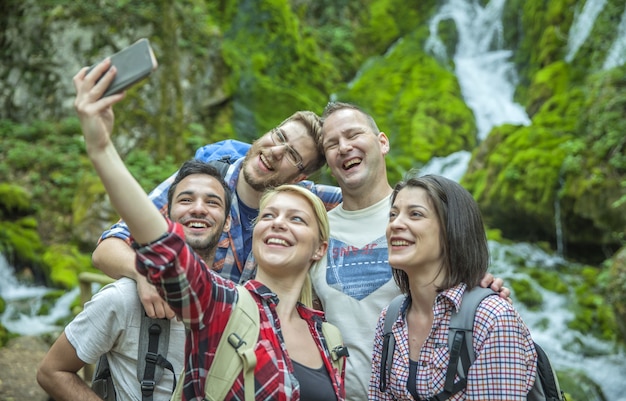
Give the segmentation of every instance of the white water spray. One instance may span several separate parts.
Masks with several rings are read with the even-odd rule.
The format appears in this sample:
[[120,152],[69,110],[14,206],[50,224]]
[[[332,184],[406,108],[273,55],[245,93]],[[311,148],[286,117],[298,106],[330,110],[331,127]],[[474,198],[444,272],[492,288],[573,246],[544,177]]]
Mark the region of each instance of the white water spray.
[[626,63],[626,8],[622,15],[620,23],[618,29],[617,37],[610,49],[607,56],[602,69],[606,70],[620,66]]
[[596,19],[606,4],[606,0],[586,0],[583,8],[580,13],[575,13],[574,20],[570,28],[567,46],[567,52],[565,59],[568,63],[572,61],[579,49],[588,37],[592,29]]
[[425,48],[440,59],[446,59],[445,48],[438,36],[437,28],[442,20],[453,20],[456,25],[459,40],[454,57],[455,71],[465,102],[472,110],[475,116],[478,132],[478,138],[482,140],[487,137],[493,127],[508,123],[512,124],[529,125],[530,121],[523,107],[512,100],[518,80],[513,63],[509,61],[512,52],[503,48],[503,39],[502,14],[506,0],[492,0],[484,7],[470,0],[448,0],[439,10],[430,22],[430,36],[426,43]]
[[1,317],[1,323],[8,331],[21,335],[38,335],[55,332],[63,329],[56,324],[60,320],[69,316],[71,303],[75,300],[79,293],[79,287],[75,288],[60,297],[47,315],[38,315],[44,296],[52,290],[42,286],[30,286],[20,283],[15,277],[12,269],[8,264],[4,256],[0,253],[0,295],[6,302],[6,308]]

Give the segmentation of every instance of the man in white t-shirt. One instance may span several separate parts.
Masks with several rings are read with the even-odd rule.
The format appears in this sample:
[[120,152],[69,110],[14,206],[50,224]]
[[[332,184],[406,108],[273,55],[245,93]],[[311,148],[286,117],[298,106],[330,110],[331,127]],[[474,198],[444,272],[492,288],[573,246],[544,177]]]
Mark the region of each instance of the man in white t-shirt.
[[[350,355],[347,359],[345,384],[347,401],[366,401],[371,369],[371,361],[375,328],[381,311],[400,292],[392,276],[392,272],[388,263],[387,244],[385,233],[389,218],[390,204],[389,199],[392,189],[388,181],[384,156],[391,150],[389,140],[384,132],[380,132],[373,118],[355,105],[344,103],[329,103],[323,113],[322,143],[328,166],[342,190],[343,202],[328,213],[330,228],[327,265],[320,265],[312,274],[313,286],[325,312],[327,320],[340,328]],[[507,297],[510,291],[501,287],[502,281],[487,275],[481,284],[501,291],[502,296]]]
[[[37,379],[41,387],[57,401],[72,400],[101,400],[78,375],[78,371],[86,364],[94,364],[102,354],[106,354],[110,369],[117,400],[142,400],[142,389],[137,373],[139,341],[149,341],[140,338],[141,316],[144,311],[137,292],[135,281],[123,278],[105,287],[86,303],[84,309],[66,327],[44,358],[37,372]],[[211,267],[220,236],[230,225],[229,213],[231,198],[230,191],[215,168],[199,160],[192,160],[183,164],[168,193],[169,218],[182,224],[185,232],[185,239],[207,264]],[[164,370],[160,382],[155,384],[152,401],[169,401],[174,388],[174,374],[178,375],[183,370],[185,349],[185,329],[182,323],[172,318],[170,325],[169,344],[166,359],[172,364],[174,373]],[[213,187],[222,188],[222,193],[214,193],[208,190],[207,183],[213,183]],[[216,203],[218,197],[223,199]]]

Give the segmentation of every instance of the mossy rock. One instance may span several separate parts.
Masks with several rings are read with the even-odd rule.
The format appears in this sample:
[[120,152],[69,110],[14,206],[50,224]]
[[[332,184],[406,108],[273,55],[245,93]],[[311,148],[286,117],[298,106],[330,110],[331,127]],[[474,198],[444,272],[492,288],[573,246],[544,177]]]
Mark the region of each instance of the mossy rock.
[[593,335],[604,340],[613,341],[617,339],[618,328],[612,305],[607,301],[606,291],[608,276],[604,269],[600,269],[592,266],[583,266],[578,276],[578,283],[574,282],[568,283],[574,288],[575,300],[572,304],[572,310],[575,315],[574,319],[568,323],[568,327],[581,332]]
[[572,369],[567,369],[565,370],[558,370],[557,375],[561,389],[565,394],[567,401],[606,401],[606,398],[600,386],[592,380],[585,374],[581,371]]

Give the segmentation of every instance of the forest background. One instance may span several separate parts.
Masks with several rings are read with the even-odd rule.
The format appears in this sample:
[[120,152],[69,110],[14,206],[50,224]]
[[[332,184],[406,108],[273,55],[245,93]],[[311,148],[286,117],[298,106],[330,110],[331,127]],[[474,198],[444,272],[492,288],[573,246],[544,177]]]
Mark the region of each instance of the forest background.
[[[411,169],[420,168],[433,159],[464,151],[472,154],[461,182],[479,202],[492,240],[529,242],[581,264],[574,327],[622,345],[626,336],[626,118],[626,47],[611,55],[615,43],[626,39],[624,0],[468,0],[181,0],[135,1],[3,0],[0,13],[0,251],[23,278],[65,290],[77,286],[77,272],[93,270],[89,257],[101,232],[118,219],[86,157],[79,125],[73,109],[72,76],[83,66],[92,64],[143,37],[150,38],[160,68],[146,81],[129,90],[126,99],[116,106],[116,142],[131,170],[148,192],[171,173],[201,145],[231,138],[250,142],[299,109],[321,113],[328,100],[354,102],[372,114],[393,145],[386,161],[392,184]],[[462,40],[454,18],[432,19],[444,6],[466,7],[468,18],[478,9],[499,9],[497,30],[485,36],[488,48],[510,52],[514,98],[528,116],[527,124],[498,124],[483,137],[457,77],[454,57]],[[602,4],[585,40],[571,53],[575,17],[591,4]],[[547,289],[562,291],[559,272],[526,265]],[[517,302],[541,305],[524,281],[509,282]],[[321,183],[335,183],[326,169],[312,178]],[[0,328],[0,345],[12,335]],[[437,46],[430,46],[433,30],[438,34]]]

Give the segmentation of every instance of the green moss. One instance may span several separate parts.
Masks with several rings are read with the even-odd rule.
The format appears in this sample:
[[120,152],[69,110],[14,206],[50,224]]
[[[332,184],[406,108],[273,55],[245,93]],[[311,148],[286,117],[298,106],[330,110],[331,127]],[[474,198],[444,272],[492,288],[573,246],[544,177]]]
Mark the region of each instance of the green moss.
[[560,294],[568,294],[570,289],[567,283],[563,282],[559,272],[552,270],[547,270],[543,268],[535,268],[530,271],[530,276],[540,285],[544,288],[552,292]]
[[525,305],[528,309],[532,310],[536,310],[540,309],[543,302],[543,297],[538,291],[534,289],[531,282],[525,279],[515,279],[511,281],[511,287],[516,301],[518,301]]
[[600,386],[591,379],[582,371],[573,369],[557,370],[557,375],[561,389],[565,392],[566,401],[575,401],[600,400],[604,401],[605,397]]
[[352,86],[337,94],[337,100],[355,103],[375,116],[379,128],[387,134],[391,143],[391,151],[387,158],[389,179],[392,183],[398,180],[409,170],[420,167],[434,156],[444,156],[463,149],[470,150],[475,144],[476,131],[473,114],[462,99],[458,83],[453,74],[431,57],[424,53],[416,35],[411,35],[398,43],[385,57],[374,58],[361,72],[360,78]]
[[26,266],[31,267],[40,265],[40,256],[44,248],[37,231],[37,221],[32,217],[25,217],[14,221],[0,221],[0,249],[15,266],[19,268]]
[[50,278],[53,286],[64,288],[72,288],[78,285],[78,273],[85,271],[95,271],[91,264],[91,259],[89,255],[80,253],[76,247],[71,245],[55,245],[47,249],[43,256],[43,260],[50,269]]
[[575,289],[576,301],[572,306],[576,317],[567,325],[572,329],[591,334],[599,338],[611,341],[615,340],[618,332],[614,314],[611,305],[607,302],[604,289],[607,285],[601,282],[603,275],[599,274],[598,268],[590,266],[584,266],[580,272],[581,279]]
[[7,183],[0,183],[0,218],[10,218],[14,216],[21,216],[34,213],[31,196],[23,187]]

